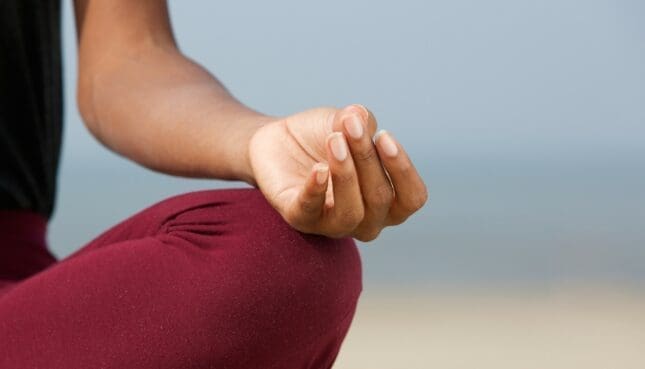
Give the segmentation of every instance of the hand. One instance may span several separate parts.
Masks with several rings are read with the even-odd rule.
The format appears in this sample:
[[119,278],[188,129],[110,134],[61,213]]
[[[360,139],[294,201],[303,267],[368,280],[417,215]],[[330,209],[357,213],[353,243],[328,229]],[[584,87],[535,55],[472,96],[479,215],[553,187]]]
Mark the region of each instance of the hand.
[[387,132],[381,131],[372,139],[377,125],[374,116],[362,105],[351,105],[342,109],[328,108],[313,109],[265,124],[255,132],[249,143],[249,158],[255,182],[267,199],[289,224],[301,232],[318,234],[336,238],[350,236],[362,241],[370,241],[376,238],[385,226],[400,224],[424,205],[428,198],[426,186],[400,144]]

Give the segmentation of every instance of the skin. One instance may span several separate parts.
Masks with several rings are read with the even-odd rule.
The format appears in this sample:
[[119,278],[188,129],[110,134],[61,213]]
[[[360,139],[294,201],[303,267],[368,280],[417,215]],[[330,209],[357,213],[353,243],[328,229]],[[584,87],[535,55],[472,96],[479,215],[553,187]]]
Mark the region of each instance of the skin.
[[181,53],[173,37],[165,0],[75,0],[75,5],[79,50],[78,106],[86,126],[99,141],[113,151],[148,168],[168,174],[189,177],[241,180],[259,188],[270,203],[288,223],[299,231],[333,237],[350,236],[362,241],[370,241],[376,238],[384,227],[400,224],[425,204],[428,197],[427,188],[402,146],[388,132],[377,132],[377,120],[365,106],[354,104],[342,108],[322,107],[283,117],[272,117],[253,110],[235,99],[213,75]]

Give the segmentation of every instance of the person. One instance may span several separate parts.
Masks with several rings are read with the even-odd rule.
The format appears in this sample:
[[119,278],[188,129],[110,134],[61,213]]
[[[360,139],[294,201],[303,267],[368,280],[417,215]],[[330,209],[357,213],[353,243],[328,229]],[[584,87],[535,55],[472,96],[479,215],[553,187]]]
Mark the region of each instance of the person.
[[250,184],[250,188],[190,192],[162,200],[112,227],[70,256],[59,261],[49,252],[45,239],[48,221],[53,211],[62,122],[61,99],[60,3],[56,0],[6,0],[1,2],[0,122],[0,368],[331,368],[350,325],[362,290],[361,260],[354,239],[369,241],[375,239],[384,227],[401,224],[427,201],[427,188],[403,148],[389,132],[378,131],[374,114],[358,103],[339,108],[321,107],[283,117],[273,117],[253,110],[235,99],[214,76],[180,52],[172,34],[166,2],[159,0],[76,0],[74,5],[79,47],[78,106],[87,128],[99,141],[113,151],[148,168],[177,176],[237,180]]

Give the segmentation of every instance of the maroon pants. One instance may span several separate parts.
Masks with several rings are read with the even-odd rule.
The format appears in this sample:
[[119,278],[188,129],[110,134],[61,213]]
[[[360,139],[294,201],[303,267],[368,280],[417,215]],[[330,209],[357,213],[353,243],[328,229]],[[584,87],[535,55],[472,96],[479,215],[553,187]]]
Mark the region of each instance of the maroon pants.
[[362,287],[361,262],[357,247],[351,239],[333,239],[299,233],[288,226],[257,189],[234,189],[192,192],[167,199],[138,213],[107,231],[68,258],[58,262],[47,251],[44,240],[46,221],[34,213],[15,211],[0,211],[0,369],[42,368],[290,368],[330,369],[351,323]]

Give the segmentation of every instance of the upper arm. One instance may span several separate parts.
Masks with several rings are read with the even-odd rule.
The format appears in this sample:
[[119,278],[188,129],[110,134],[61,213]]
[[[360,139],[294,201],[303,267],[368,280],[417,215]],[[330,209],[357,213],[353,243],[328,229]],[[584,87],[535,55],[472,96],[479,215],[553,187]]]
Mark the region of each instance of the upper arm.
[[166,1],[162,0],[74,0],[80,58],[107,52],[118,52],[137,47],[153,44],[166,47],[174,47],[174,43]]
[[92,116],[91,100],[93,75],[110,69],[121,60],[126,57],[135,55],[149,47],[156,47],[176,49],[169,18],[166,0],[74,0],[78,47],[79,62],[78,93],[77,97],[80,110],[84,117]]

